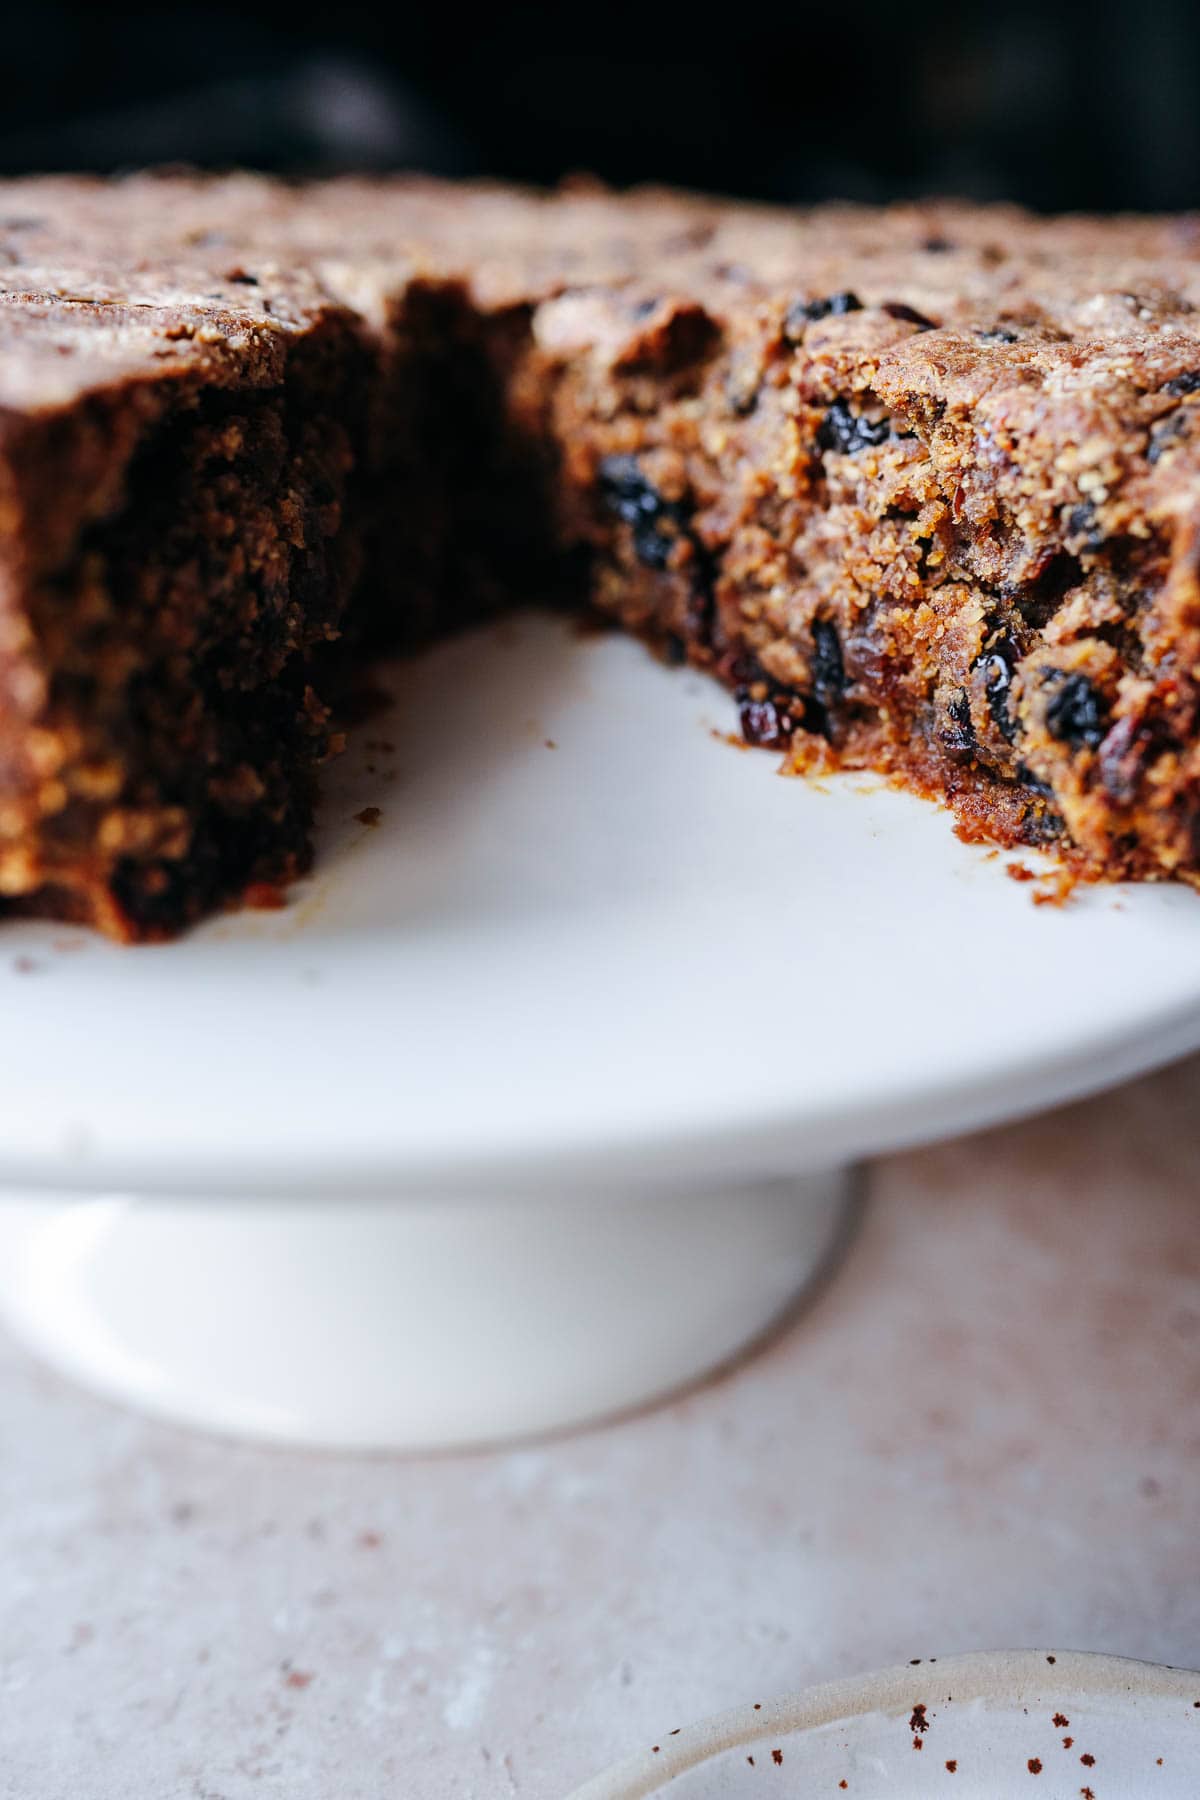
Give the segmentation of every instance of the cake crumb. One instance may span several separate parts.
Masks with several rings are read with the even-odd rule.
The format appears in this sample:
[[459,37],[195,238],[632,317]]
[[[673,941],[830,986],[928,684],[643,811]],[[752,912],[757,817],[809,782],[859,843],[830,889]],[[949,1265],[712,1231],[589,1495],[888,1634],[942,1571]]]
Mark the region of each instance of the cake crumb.
[[284,909],[287,904],[286,895],[278,884],[267,882],[253,882],[244,890],[242,898],[243,904],[250,910],[275,911]]

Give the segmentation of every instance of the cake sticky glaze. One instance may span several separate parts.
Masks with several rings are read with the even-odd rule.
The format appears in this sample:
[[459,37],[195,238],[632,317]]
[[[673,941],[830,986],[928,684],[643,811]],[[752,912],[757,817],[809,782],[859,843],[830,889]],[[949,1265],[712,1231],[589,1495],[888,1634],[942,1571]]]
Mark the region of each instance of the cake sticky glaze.
[[350,670],[377,647],[412,644],[518,601],[585,606],[713,674],[736,692],[745,736],[808,767],[874,769],[948,801],[968,835],[1054,848],[1075,877],[1200,880],[1200,218],[1036,219],[1010,208],[935,204],[781,212],[650,190],[618,195],[580,185],[553,195],[404,178],[295,184],[170,174],[107,180],[52,178],[0,183],[0,909],[87,921],[122,939],[157,938],[305,867],[316,774],[338,742],[332,714]]

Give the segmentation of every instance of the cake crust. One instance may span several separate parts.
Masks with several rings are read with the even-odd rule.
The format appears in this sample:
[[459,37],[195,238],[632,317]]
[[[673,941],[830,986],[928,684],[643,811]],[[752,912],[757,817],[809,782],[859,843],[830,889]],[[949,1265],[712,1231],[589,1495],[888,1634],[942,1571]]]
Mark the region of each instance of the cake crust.
[[806,767],[872,768],[948,801],[968,835],[1052,847],[1080,877],[1200,878],[1200,219],[1036,219],[1011,208],[943,204],[787,213],[653,191],[617,196],[585,186],[554,195],[403,179],[288,186],[262,178],[174,175],[111,181],[55,178],[0,185],[0,906],[85,919],[120,937],[164,936],[255,884],[286,879],[304,863],[315,770],[336,743],[329,711],[356,645],[415,641],[519,598],[581,603],[713,673],[737,692],[745,736]]

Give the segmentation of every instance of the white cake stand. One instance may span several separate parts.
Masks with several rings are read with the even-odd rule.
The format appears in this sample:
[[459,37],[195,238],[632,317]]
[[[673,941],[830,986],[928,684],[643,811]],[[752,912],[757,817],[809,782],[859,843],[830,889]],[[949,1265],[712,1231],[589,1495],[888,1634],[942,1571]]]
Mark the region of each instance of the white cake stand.
[[770,1325],[826,1261],[845,1219],[847,1166],[872,1151],[996,1121],[1093,1089],[1200,1045],[1200,898],[1176,888],[1090,891],[1063,908],[1037,907],[996,856],[958,843],[945,813],[871,783],[784,781],[772,756],[731,748],[732,705],[694,673],[664,669],[635,644],[530,616],[383,672],[396,706],[359,729],[327,787],[317,871],[284,912],[222,918],[175,945],[131,951],[46,924],[7,925],[0,934],[0,1314],[41,1356],[111,1394],[206,1428],[330,1446],[446,1446],[548,1430],[643,1402],[726,1360]]

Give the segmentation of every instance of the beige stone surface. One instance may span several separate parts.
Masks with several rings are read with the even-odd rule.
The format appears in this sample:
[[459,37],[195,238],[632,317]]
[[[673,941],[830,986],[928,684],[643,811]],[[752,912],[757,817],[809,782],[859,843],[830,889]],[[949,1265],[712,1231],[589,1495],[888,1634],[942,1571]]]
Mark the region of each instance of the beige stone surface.
[[733,1374],[658,1411],[555,1442],[505,1453],[413,1461],[270,1453],[177,1433],[92,1401],[0,1344],[0,1797],[16,1800],[560,1800],[579,1779],[684,1719],[906,1657],[1009,1644],[1077,1647],[1200,1664],[1200,1060],[1038,1121],[879,1164],[861,1231],[837,1279],[782,1336]]

